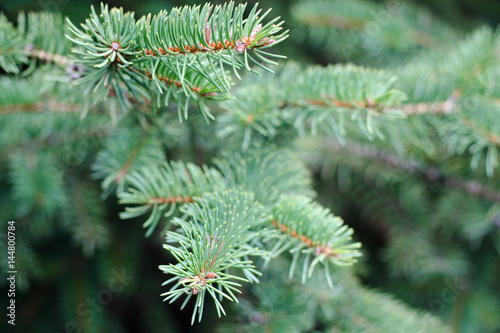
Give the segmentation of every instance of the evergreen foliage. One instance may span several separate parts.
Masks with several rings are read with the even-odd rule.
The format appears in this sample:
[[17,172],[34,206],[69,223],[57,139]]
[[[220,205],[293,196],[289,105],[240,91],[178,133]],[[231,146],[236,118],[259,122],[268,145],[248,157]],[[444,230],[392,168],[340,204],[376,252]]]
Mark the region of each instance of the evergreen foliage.
[[[173,7],[137,18],[133,12],[100,4],[80,26],[57,13],[20,13],[15,24],[0,12],[0,220],[15,221],[19,329],[40,332],[78,328],[83,332],[165,331],[276,332],[494,332],[500,329],[499,304],[500,209],[499,32],[491,27],[468,27],[441,20],[419,6],[395,1],[385,4],[363,0],[299,0],[282,13],[294,28],[288,31],[285,22],[260,5],[227,3]],[[283,55],[294,42],[307,63],[311,54],[327,66],[285,60]],[[8,252],[4,231],[0,232],[0,251]],[[7,268],[7,259],[1,256],[0,265]],[[138,317],[121,319],[132,312]]]

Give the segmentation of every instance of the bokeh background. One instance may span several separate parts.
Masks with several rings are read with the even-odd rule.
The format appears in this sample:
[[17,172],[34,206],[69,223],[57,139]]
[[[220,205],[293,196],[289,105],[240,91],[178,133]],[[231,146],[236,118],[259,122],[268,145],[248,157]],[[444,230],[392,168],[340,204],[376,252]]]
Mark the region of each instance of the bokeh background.
[[[161,236],[144,239],[144,232],[139,221],[121,221],[117,214],[123,210],[116,203],[116,199],[112,196],[105,201],[104,209],[98,214],[106,221],[109,232],[106,245],[88,253],[73,244],[66,233],[57,231],[37,244],[34,255],[41,261],[42,266],[32,272],[29,279],[20,282],[17,298],[17,332],[53,332],[74,331],[63,326],[72,320],[72,315],[80,303],[75,304],[73,296],[89,288],[98,292],[101,288],[113,289],[112,298],[105,306],[104,317],[100,305],[91,306],[94,311],[87,312],[82,308],[81,317],[94,321],[102,320],[103,331],[130,332],[213,332],[218,321],[213,308],[208,307],[202,325],[190,326],[190,311],[181,312],[178,308],[161,302],[160,294],[166,290],[160,284],[166,279],[156,266],[169,260],[165,251],[158,251],[161,246]],[[387,240],[383,224],[369,223],[359,210],[354,198],[341,194],[334,180],[327,182],[317,173],[317,189],[320,194],[320,201],[330,206],[332,199],[343,195],[341,211],[334,211],[356,230],[356,234],[368,254],[359,273],[365,285],[390,293],[415,308],[433,312],[451,325],[458,332],[481,332],[480,321],[487,320],[483,327],[488,332],[500,331],[500,313],[491,313],[499,304],[488,306],[488,301],[484,301],[484,318],[474,318],[477,314],[461,311],[460,304],[447,305],[445,310],[433,308],[428,299],[441,298],[443,290],[457,291],[460,286],[460,275],[450,280],[437,279],[436,288],[430,291],[431,295],[420,298],[408,291],[420,288],[405,281],[404,277],[391,275],[391,268],[384,259]],[[287,55],[289,59],[306,64],[323,64],[348,62],[379,67],[397,66],[417,51],[409,47],[396,54],[377,53],[363,46],[352,48],[349,40],[336,44],[327,36],[320,37],[308,28],[303,17],[298,17],[292,8],[300,1],[286,0],[267,0],[260,3],[264,9],[273,8],[273,15],[280,15],[285,21],[285,27],[290,29],[290,38],[275,52]],[[466,0],[420,0],[411,2],[432,14],[433,20],[439,21],[451,31],[449,36],[461,36],[481,25],[497,26],[500,21],[500,2],[491,0],[470,1]],[[99,6],[100,1],[40,0],[5,1],[0,2],[0,9],[14,22],[19,11],[39,11],[44,10],[60,12],[75,22],[80,22],[88,16],[90,5]],[[203,1],[187,1],[130,0],[126,1],[104,1],[113,6],[119,6],[136,12],[136,17],[181,5],[203,4]],[[0,201],[7,198],[11,187],[6,177],[0,177]],[[485,271],[484,274],[498,274],[499,261],[498,257],[468,258],[472,260],[488,260],[496,273]],[[99,184],[96,180],[88,184],[99,197]],[[113,285],[102,285],[104,274]],[[5,280],[1,280],[2,296],[5,291]],[[451,46],[455,41],[450,37],[446,40]],[[485,247],[492,248],[492,244],[486,243]],[[87,299],[90,305],[94,299]],[[223,1],[211,1],[216,4]]]

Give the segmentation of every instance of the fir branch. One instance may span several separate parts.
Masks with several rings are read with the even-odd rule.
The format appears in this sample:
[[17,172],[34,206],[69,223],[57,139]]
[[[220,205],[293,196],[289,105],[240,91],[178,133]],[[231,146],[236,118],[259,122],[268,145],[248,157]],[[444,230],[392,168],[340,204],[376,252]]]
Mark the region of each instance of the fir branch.
[[[136,21],[133,13],[114,8],[108,9],[107,5],[102,4],[99,16],[92,7],[90,19],[79,29],[68,21],[69,29],[73,35],[67,37],[78,46],[73,51],[78,58],[76,62],[82,64],[84,71],[75,83],[81,85],[86,96],[99,93],[101,98],[106,98],[111,90],[123,108],[128,109],[130,105],[127,95],[143,103],[156,98],[159,104],[163,99],[166,106],[171,95],[178,100],[179,118],[187,118],[189,100],[193,99],[197,103],[205,118],[213,118],[204,103],[204,99],[222,99],[230,88],[230,82],[223,66],[230,66],[238,78],[238,69],[252,70],[248,64],[249,59],[261,67],[267,68],[246,52],[251,50],[263,63],[273,63],[268,57],[282,57],[268,53],[262,50],[284,41],[287,32],[277,35],[283,22],[277,23],[278,17],[265,24],[261,22],[269,12],[259,16],[260,12],[255,6],[246,18],[243,18],[245,5],[236,6],[231,2],[222,6],[188,6],[173,9],[170,13],[163,11],[154,16],[144,17]],[[179,91],[184,93],[185,99],[180,99]],[[237,55],[243,55],[243,62]]]
[[303,243],[307,246],[314,249],[316,255],[324,254],[328,257],[332,256],[337,258],[341,258],[340,254],[336,254],[334,250],[324,245],[321,245],[310,238],[304,235],[299,235],[296,230],[292,229],[285,224],[277,221],[278,220],[274,220],[270,222],[276,229],[280,230],[283,234],[288,235],[298,240]]
[[28,59],[23,49],[20,45],[23,41],[23,36],[6,17],[3,13],[0,13],[0,68],[6,72],[15,74],[19,73],[19,69],[18,65],[27,63]]
[[496,168],[500,165],[499,155],[500,147],[500,121],[496,115],[500,110],[500,106],[497,100],[488,96],[483,96],[473,95],[462,99],[456,113],[444,119],[436,119],[436,129],[440,136],[448,151],[454,154],[459,155],[471,154],[471,167],[474,171],[484,161],[486,172],[489,177],[492,177]]
[[[246,65],[248,56],[246,50],[257,51],[278,43],[286,38],[285,33],[278,36],[274,36],[281,28],[282,22],[275,24],[279,18],[272,20],[263,26],[261,22],[268,15],[269,11],[258,17],[261,11],[255,6],[247,17],[243,20],[246,4],[241,4],[235,7],[232,1],[223,5],[214,6],[206,4],[201,8],[197,6],[187,6],[180,8],[173,8],[170,13],[163,11],[151,18],[143,19],[146,25],[141,40],[141,46],[145,55],[158,57],[168,55],[207,54],[215,54],[221,51],[234,51],[238,53],[244,53]],[[236,63],[232,60],[218,56],[213,58],[233,66],[240,67],[244,63]],[[178,35],[172,34],[171,31],[185,32]],[[248,65],[244,66],[249,69]]]
[[429,103],[403,104],[400,108],[406,116],[412,116],[426,114],[449,114],[454,111],[457,106],[460,96],[460,95],[456,90],[448,99],[443,102]]
[[[262,207],[253,201],[254,196],[251,192],[229,191],[206,194],[193,204],[189,204],[181,209],[189,216],[189,220],[174,219],[174,223],[181,227],[181,233],[171,231],[167,233],[167,243],[163,247],[171,252],[178,262],[177,264],[164,265],[158,266],[164,273],[175,275],[162,285],[176,282],[169,292],[162,294],[171,303],[183,295],[188,295],[180,309],[184,308],[190,298],[196,295],[196,302],[192,317],[192,324],[197,314],[200,322],[203,313],[205,296],[209,294],[214,300],[219,317],[225,312],[221,302],[223,298],[238,302],[234,292],[239,292],[240,284],[234,281],[249,281],[234,274],[231,270],[240,269],[253,276],[261,274],[254,269],[252,262],[244,258],[250,256],[265,256],[266,252],[251,246],[252,242],[260,234],[254,230],[259,228],[265,221]],[[178,246],[169,245],[173,243]]]
[[[246,133],[242,146],[247,146],[252,130],[270,136],[277,132],[276,127],[286,124],[293,125],[302,136],[308,133],[316,134],[321,130],[343,142],[346,132],[346,126],[353,124],[368,138],[383,137],[381,130],[385,120],[404,117],[404,113],[400,109],[406,95],[395,87],[396,77],[386,72],[352,65],[309,66],[305,69],[294,63],[288,63],[278,74],[276,81],[265,82],[272,79],[269,75],[261,77],[252,90],[253,94],[249,94],[248,88],[236,91],[233,99],[222,105],[223,110],[235,116],[239,121],[233,121],[231,126],[222,130],[221,137],[234,133]],[[279,91],[274,87],[279,83]],[[274,122],[268,119],[274,117]],[[249,118],[253,121],[243,121]],[[310,82],[317,82],[312,86]],[[272,89],[267,88],[272,85]]]
[[[463,114],[459,116],[460,120],[468,127],[479,134],[487,139],[489,143],[496,146],[500,146],[500,135],[492,132],[487,129],[486,127],[479,124],[471,119],[465,115],[463,115]],[[489,124],[484,124],[487,125]]]
[[[293,13],[300,24],[309,27],[316,27],[329,29],[333,28],[343,30],[353,30],[358,33],[366,32],[367,24],[373,23],[375,19],[374,15],[379,11],[389,9],[378,6],[366,1],[337,1],[336,8],[336,12],[333,11],[325,12],[325,8],[331,10],[328,5],[333,2],[326,3],[322,0],[316,2],[308,0],[300,3],[293,9]],[[425,47],[430,47],[436,44],[438,40],[428,32],[411,28],[401,27],[408,30],[405,33],[405,35],[411,43]],[[352,11],[354,16],[347,15],[337,12],[339,8],[344,11]],[[314,6],[322,7],[322,10],[317,10]],[[306,8],[312,12],[303,13]]]
[[60,84],[54,81],[48,80],[49,77],[60,74],[57,70],[49,70],[47,71],[34,73],[27,78],[15,77],[6,77],[0,78],[0,90],[4,92],[0,97],[0,114],[5,114],[19,112],[71,112],[78,112],[83,109],[83,105],[79,99],[71,96],[77,91],[65,84]]
[[117,185],[123,182],[126,175],[128,174],[129,170],[134,163],[143,145],[145,144],[147,137],[146,133],[143,133],[142,137],[140,138],[138,143],[135,146],[128,156],[128,158],[121,168],[116,174],[114,181]]
[[[204,104],[204,100],[222,100],[228,98],[227,94],[221,92],[217,85],[212,84],[212,82],[217,82],[217,78],[212,78],[209,80],[205,77],[194,73],[187,75],[184,82],[177,80],[175,75],[166,68],[160,69],[157,68],[155,76],[145,69],[130,67],[135,71],[145,75],[151,81],[156,81],[158,90],[158,96],[165,94],[164,103],[157,102],[157,106],[167,105],[170,97],[177,99],[179,120],[187,119],[188,104],[191,98],[196,101],[204,117],[207,121],[214,118]],[[160,68],[165,66],[157,66]],[[181,97],[184,96],[185,100]]]
[[120,218],[125,219],[132,218],[146,214],[150,214],[142,226],[149,228],[146,233],[148,237],[154,230],[163,216],[168,217],[174,214],[178,206],[195,201],[195,197],[199,196],[208,191],[213,191],[223,187],[223,182],[222,177],[218,171],[204,166],[200,168],[191,163],[185,164],[181,162],[172,162],[168,164],[144,167],[128,175],[126,179],[128,186],[125,191],[118,193],[119,203],[127,205],[124,212],[120,213]]
[[500,191],[489,188],[485,185],[477,181],[473,180],[466,180],[458,177],[438,175],[439,177],[444,179],[446,186],[453,189],[455,188],[460,190],[472,196],[488,201],[493,202],[500,203]]
[[65,55],[69,49],[67,40],[64,37],[65,26],[61,14],[47,13],[43,12],[39,13],[33,13],[31,12],[26,15],[21,12],[18,17],[17,27],[10,23],[3,14],[0,14],[0,67],[9,73],[19,73],[19,68],[21,64],[29,64],[28,72],[34,69],[34,63],[30,63],[30,59],[38,59],[65,67],[69,62]]
[[53,63],[61,67],[66,68],[72,65],[71,60],[66,56],[35,48],[35,46],[30,44],[25,47],[26,52],[28,57],[41,60],[46,62]]
[[[455,40],[459,34],[456,29],[452,29],[435,18],[423,8],[403,2],[376,4],[370,1],[350,0],[303,0],[294,4],[291,10],[292,17],[298,25],[298,31],[309,36],[304,42],[312,44],[321,52],[320,56],[327,57],[327,60],[333,59],[354,62],[360,64],[393,66],[412,56],[422,49],[445,44],[453,44],[449,41]],[[426,20],[421,19],[426,16]]]
[[137,48],[137,41],[140,28],[137,24],[133,12],[124,13],[122,8],[113,8],[109,10],[107,5],[101,4],[101,12],[99,16],[91,6],[91,15],[82,26],[81,30],[67,20],[69,31],[73,34],[65,36],[77,46],[72,51],[77,58],[75,62],[83,67],[84,71],[75,83],[81,86],[85,95],[90,100],[90,94],[94,95],[94,99],[106,99],[112,91],[123,110],[130,108],[129,95],[139,102],[150,100],[149,89],[145,76],[131,69],[131,65],[138,61],[140,52]]
[[188,203],[193,202],[195,201],[193,197],[185,196],[173,196],[169,197],[154,197],[150,198],[149,202],[154,203],[164,204],[175,203]]
[[224,176],[229,187],[239,188],[254,193],[261,203],[273,202],[283,193],[292,193],[301,194],[309,197],[313,196],[314,192],[311,188],[311,181],[310,174],[300,159],[288,149],[282,149],[276,150],[271,147],[262,147],[257,145],[251,147],[244,151],[236,150],[225,152],[220,159],[215,159],[215,164]]
[[386,151],[377,149],[376,147],[350,142],[346,147],[329,140],[327,145],[329,149],[336,151],[346,151],[350,154],[364,159],[371,162],[376,161],[384,165],[384,167],[391,169],[398,169],[406,173],[418,175],[423,175],[429,181],[434,183],[437,182],[442,183],[447,187],[451,189],[457,189],[469,195],[491,202],[500,202],[500,192],[490,188],[483,184],[475,180],[469,180],[456,176],[446,174],[435,168],[415,159],[405,158],[401,158],[396,155]]
[[81,112],[84,106],[77,104],[73,104],[57,101],[51,101],[49,100],[44,102],[39,102],[32,104],[24,104],[8,105],[4,105],[0,106],[0,114],[5,114],[23,112],[67,112],[72,113]]
[[[295,195],[282,195],[271,208],[273,218],[272,225],[283,233],[285,237],[276,242],[271,252],[274,257],[289,248],[294,258],[290,270],[290,277],[292,276],[300,256],[304,258],[302,280],[303,284],[308,277],[312,276],[315,266],[323,262],[326,276],[330,276],[327,260],[337,265],[350,265],[356,262],[355,258],[362,255],[359,251],[360,243],[351,243],[351,237],[353,230],[344,225],[342,219],[336,217],[328,210],[313,202],[307,197]],[[331,288],[333,283],[329,281]]]
[[355,110],[364,109],[368,112],[372,112],[376,114],[394,114],[394,110],[399,110],[405,117],[426,114],[450,114],[458,105],[460,94],[456,91],[446,100],[442,102],[426,103],[418,103],[414,104],[408,103],[388,107],[384,105],[380,104],[369,98],[365,100],[353,100],[349,101],[341,100],[328,96],[323,96],[322,99],[305,99],[300,102],[295,102],[290,105],[283,105],[282,108],[291,107],[297,107],[312,108],[320,106],[321,107],[329,107],[333,106],[338,108]]
[[164,153],[161,145],[156,138],[146,131],[141,128],[130,129],[119,128],[104,142],[104,147],[97,156],[95,162],[92,166],[93,176],[98,179],[103,178],[101,185],[105,195],[116,189],[118,193],[125,190],[126,182],[126,176],[146,165],[158,165],[164,158]]
[[[239,53],[243,53],[247,49],[258,49],[276,42],[276,40],[266,37],[263,39],[256,41],[256,34],[262,27],[261,23],[252,30],[250,36],[242,37],[242,40],[236,40],[234,41],[228,40],[213,42],[215,41],[210,41],[210,37],[206,39],[206,48],[201,42],[197,45],[185,45],[180,47],[176,46],[167,47],[166,50],[160,47],[157,53],[151,49],[144,49],[144,55],[161,56],[175,54],[191,54],[213,52],[217,52],[225,50],[234,50]],[[210,36],[211,28],[206,22],[205,35]]]

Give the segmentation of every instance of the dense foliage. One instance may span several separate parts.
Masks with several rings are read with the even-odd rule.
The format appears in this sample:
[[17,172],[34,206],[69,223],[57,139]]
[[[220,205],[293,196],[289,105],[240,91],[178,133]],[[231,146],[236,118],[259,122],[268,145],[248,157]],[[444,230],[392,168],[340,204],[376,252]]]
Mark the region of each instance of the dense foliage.
[[[0,14],[0,190],[1,252],[7,253],[7,221],[16,221],[16,331],[45,332],[188,332],[494,332],[500,330],[500,258],[500,84],[500,37],[497,30],[474,21],[463,24],[436,16],[424,7],[396,0],[384,3],[361,0],[297,0],[289,5],[281,1],[259,4],[222,3],[163,7],[149,14],[154,4],[138,14],[104,4],[93,6],[80,25],[77,13],[65,19],[60,13],[20,12],[16,20]],[[9,259],[1,255],[2,271]]]

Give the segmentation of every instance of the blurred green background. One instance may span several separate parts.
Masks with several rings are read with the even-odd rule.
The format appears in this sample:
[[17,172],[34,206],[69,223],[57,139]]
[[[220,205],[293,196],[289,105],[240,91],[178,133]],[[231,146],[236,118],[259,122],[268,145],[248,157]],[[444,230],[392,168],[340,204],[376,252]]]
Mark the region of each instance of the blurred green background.
[[[114,197],[106,201],[107,209],[106,214],[113,236],[109,251],[96,251],[94,257],[85,257],[79,248],[68,247],[68,240],[61,234],[49,239],[37,249],[39,257],[51,257],[45,269],[57,271],[63,274],[80,270],[84,271],[86,266],[92,266],[97,257],[100,264],[110,261],[115,257],[120,259],[111,274],[122,277],[123,290],[113,295],[113,300],[107,307],[107,311],[113,315],[114,320],[123,324],[127,332],[136,332],[149,331],[142,327],[144,319],[153,322],[169,322],[168,327],[150,331],[165,332],[211,332],[216,318],[213,308],[208,308],[202,325],[189,326],[189,311],[183,312],[179,311],[177,306],[170,306],[161,302],[160,294],[165,291],[161,284],[164,280],[164,276],[157,268],[158,264],[166,261],[167,254],[159,251],[159,239],[144,241],[144,232],[139,222],[121,221],[117,217],[122,208],[117,205]],[[421,0],[412,2],[424,6],[449,25],[468,31],[483,23],[494,27],[500,22],[500,2],[491,0],[468,1],[464,0],[447,0],[441,1]],[[54,310],[64,313],[60,306],[72,307],[71,300],[64,300],[64,290],[70,290],[75,287],[71,285],[59,285],[31,281],[30,291],[18,294],[18,319],[37,327],[37,322],[52,321],[49,314]],[[323,54],[320,50],[310,47],[305,47],[301,42],[304,37],[302,31],[297,31],[297,25],[291,16],[290,8],[296,1],[284,0],[269,0],[260,2],[264,9],[273,8],[273,15],[280,15],[285,21],[285,27],[290,29],[290,38],[275,52],[287,55],[290,59],[304,63],[333,63],[340,60],[329,54]],[[90,5],[99,6],[100,1],[83,0],[79,1],[59,0],[19,0],[2,2],[0,9],[14,22],[19,11],[37,11],[44,10],[61,12],[75,22],[81,21],[88,17]],[[358,212],[347,210],[337,213],[354,227],[367,252],[377,254],[384,245],[383,235],[368,226],[360,226]],[[203,1],[129,1],[104,1],[113,6],[120,6],[127,10],[136,11],[136,17],[177,6],[205,2]],[[385,291],[393,292],[385,285],[384,274],[377,275],[376,272],[384,272],[383,264],[376,255],[371,255],[367,264],[372,270],[372,274],[367,276],[364,282],[373,287],[381,287]],[[92,273],[86,273],[81,278],[83,284],[92,285]],[[60,267],[59,257],[70,258],[71,267]],[[328,186],[319,184],[319,193],[328,196]],[[135,266],[127,266],[128,259]],[[52,303],[55,308],[45,308]],[[123,276],[130,276],[130,283]],[[211,1],[217,4],[225,1]],[[112,322],[103,324],[113,326]],[[411,305],[418,306],[418,301]],[[45,332],[41,327],[39,332]]]
[[[460,27],[468,30],[484,23],[495,27],[500,21],[500,1],[488,0],[471,1],[463,0],[444,0],[440,1],[424,0],[406,1],[401,2],[408,2],[428,8],[437,16],[453,26]],[[80,22],[88,17],[89,9],[93,4],[97,9],[101,1],[81,0],[77,1],[71,0],[26,0],[10,1],[0,4],[0,8],[11,20],[15,20],[18,11],[38,11],[43,10],[58,11],[71,18],[73,22]],[[280,47],[286,51],[278,50],[287,55],[290,59],[310,63],[328,63],[335,62],[335,59],[326,59],[318,58],[319,50],[302,47],[294,34],[294,29],[297,25],[292,19],[290,10],[297,1],[289,0],[243,1],[237,0],[234,3],[259,3],[263,9],[273,8],[272,15],[280,15],[285,21],[285,28],[291,29],[291,38]],[[177,6],[202,4],[206,1],[194,0],[190,1],[174,0],[166,1],[152,0],[138,1],[129,0],[125,1],[103,1],[111,6],[122,7],[126,10],[134,11],[137,17],[150,13],[155,13],[163,9],[167,9]],[[210,1],[214,4],[220,4],[226,1]],[[399,1],[392,0],[392,2],[399,3]],[[382,3],[384,1],[372,1]]]

